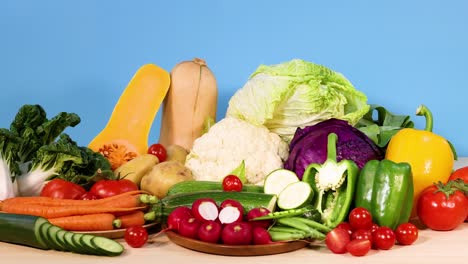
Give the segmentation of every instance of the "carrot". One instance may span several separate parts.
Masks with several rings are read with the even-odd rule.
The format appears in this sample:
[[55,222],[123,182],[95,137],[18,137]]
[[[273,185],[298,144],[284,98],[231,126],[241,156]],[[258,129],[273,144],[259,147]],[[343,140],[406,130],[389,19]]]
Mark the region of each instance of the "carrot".
[[77,215],[71,216],[52,218],[48,219],[51,224],[58,226],[66,230],[73,231],[98,231],[113,230],[113,221],[115,220],[115,216],[110,213],[99,213],[97,214]]
[[76,215],[80,215],[102,213],[107,213],[128,212],[138,210],[146,207],[130,207],[126,208],[103,206],[52,206],[29,204],[20,204],[8,205],[8,207],[5,203],[2,207],[3,212],[29,215],[40,216],[46,218],[52,218],[68,216]]
[[3,210],[3,207],[7,207],[14,206],[18,204],[40,205],[49,206],[100,206],[125,207],[132,207],[141,206],[141,202],[140,195],[144,193],[143,191],[136,190],[138,191],[132,191],[101,199],[93,200],[84,200],[62,199],[36,196],[32,197],[16,197],[7,199],[2,201],[0,205],[0,210]]
[[139,225],[143,225],[145,224],[144,213],[143,211],[139,210],[128,214],[122,215],[116,218],[113,222],[114,227],[119,228],[126,228],[132,226]]

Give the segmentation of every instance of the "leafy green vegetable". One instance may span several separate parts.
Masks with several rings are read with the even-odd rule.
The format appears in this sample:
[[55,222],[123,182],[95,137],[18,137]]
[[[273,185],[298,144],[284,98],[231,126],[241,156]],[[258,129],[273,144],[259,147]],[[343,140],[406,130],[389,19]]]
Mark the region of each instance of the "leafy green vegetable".
[[[373,104],[368,111],[361,120],[357,123],[355,127],[362,131],[365,134],[377,145],[382,148],[385,149],[389,142],[392,137],[400,130],[404,128],[413,128],[415,123],[411,120],[409,115],[397,115],[392,113],[382,106]],[[378,113],[377,114],[377,119],[374,119],[374,112]]]
[[342,75],[324,66],[296,59],[285,63],[270,66],[260,65],[250,78],[246,84],[231,97],[227,111],[227,116],[233,116],[255,125],[264,125],[271,131],[280,135],[288,144],[298,127],[310,126],[331,118],[336,118],[348,121],[352,125],[356,124],[370,109],[365,94],[359,91]]

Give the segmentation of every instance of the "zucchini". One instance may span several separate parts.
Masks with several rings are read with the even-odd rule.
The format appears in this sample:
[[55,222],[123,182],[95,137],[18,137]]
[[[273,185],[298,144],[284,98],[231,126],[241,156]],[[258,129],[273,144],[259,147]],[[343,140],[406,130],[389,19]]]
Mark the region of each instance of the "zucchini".
[[[185,181],[177,183],[171,186],[168,191],[167,196],[173,195],[181,193],[188,193],[202,191],[223,191],[222,182],[212,181],[197,181]],[[242,191],[245,192],[263,193],[263,187],[261,186],[248,184],[244,184]]]
[[111,239],[87,234],[76,233],[69,231],[63,229],[50,223],[47,219],[36,216],[4,213],[0,213],[0,241],[10,243],[28,246],[41,249],[52,249],[60,251],[68,251],[76,253],[97,255],[116,256],[124,252],[124,247],[119,243]]
[[297,181],[288,185],[279,193],[278,198],[278,207],[284,210],[288,210],[293,209],[300,208],[307,205],[311,203],[314,193],[309,183],[301,181]]
[[271,172],[265,177],[264,186],[264,193],[271,194],[279,195],[282,190],[288,185],[295,182],[299,182],[300,181],[296,174],[292,171],[285,169],[278,169]]
[[246,213],[250,210],[256,207],[265,207],[271,212],[275,211],[276,207],[277,196],[271,194],[247,192],[235,192],[213,191],[199,191],[201,192],[183,193],[167,196],[159,201],[161,202],[154,205],[151,210],[154,212],[153,218],[157,221],[164,222],[168,215],[176,208],[182,206],[186,206],[190,207],[196,199],[207,198],[213,198],[219,206],[225,199],[232,199],[236,200],[242,204],[244,208],[244,212]]

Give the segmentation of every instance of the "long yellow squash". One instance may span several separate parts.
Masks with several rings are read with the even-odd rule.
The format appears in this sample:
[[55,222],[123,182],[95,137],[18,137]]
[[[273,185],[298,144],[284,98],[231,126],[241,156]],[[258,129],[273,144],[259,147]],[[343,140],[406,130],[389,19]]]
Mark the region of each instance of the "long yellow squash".
[[110,161],[113,169],[141,154],[146,153],[148,148],[148,138],[152,124],[161,105],[168,91],[170,84],[170,76],[167,71],[153,64],[146,64],[139,68],[120,97],[114,108],[110,118],[107,124],[101,132],[89,143],[88,147],[95,151],[100,152]]

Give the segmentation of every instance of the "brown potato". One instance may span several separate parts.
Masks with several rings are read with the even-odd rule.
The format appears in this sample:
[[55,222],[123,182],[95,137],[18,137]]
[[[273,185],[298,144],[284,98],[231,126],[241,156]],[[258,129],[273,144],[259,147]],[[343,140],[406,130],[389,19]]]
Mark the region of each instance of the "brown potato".
[[171,145],[166,148],[167,153],[167,157],[166,161],[175,160],[180,162],[185,165],[185,161],[188,154],[188,151],[183,147],[179,145]]
[[141,190],[146,191],[156,196],[161,199],[165,197],[170,187],[175,184],[179,182],[186,181],[194,179],[191,170],[184,166],[181,162],[172,160],[173,161],[166,161],[158,164],[154,166],[150,172],[143,176],[141,180],[140,185]]

